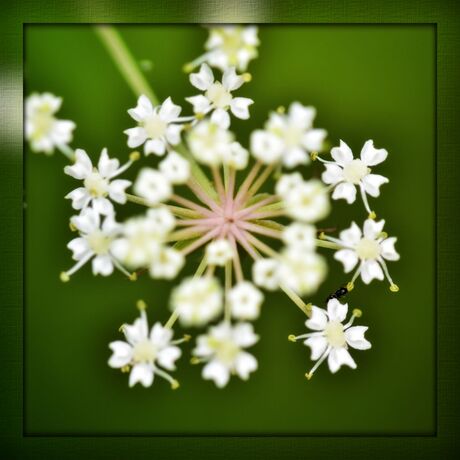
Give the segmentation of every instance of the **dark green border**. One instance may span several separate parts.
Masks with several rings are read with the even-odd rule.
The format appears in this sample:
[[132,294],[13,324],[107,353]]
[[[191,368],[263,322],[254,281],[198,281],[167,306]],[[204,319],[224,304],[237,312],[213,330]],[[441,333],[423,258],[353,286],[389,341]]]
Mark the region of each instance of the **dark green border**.
[[[2,100],[0,124],[1,175],[0,186],[1,205],[0,272],[1,292],[0,305],[0,354],[2,375],[0,379],[0,433],[2,458],[44,458],[48,459],[93,458],[227,458],[327,458],[338,455],[359,459],[378,458],[452,458],[460,451],[457,430],[459,418],[460,348],[457,340],[460,323],[460,306],[458,290],[460,240],[457,236],[460,212],[459,154],[460,150],[460,9],[454,1],[405,1],[389,0],[370,2],[355,0],[347,4],[343,0],[336,3],[317,0],[302,1],[292,0],[276,3],[259,0],[182,2],[174,0],[132,0],[124,5],[114,1],[65,1],[41,4],[30,1],[12,2],[2,8],[1,20],[2,42],[0,49]],[[22,24],[33,22],[164,22],[261,22],[302,23],[437,23],[437,117],[438,121],[437,156],[437,280],[438,328],[438,422],[436,435],[424,437],[245,437],[188,437],[184,438],[166,437],[93,437],[23,437],[22,310],[22,188]]]

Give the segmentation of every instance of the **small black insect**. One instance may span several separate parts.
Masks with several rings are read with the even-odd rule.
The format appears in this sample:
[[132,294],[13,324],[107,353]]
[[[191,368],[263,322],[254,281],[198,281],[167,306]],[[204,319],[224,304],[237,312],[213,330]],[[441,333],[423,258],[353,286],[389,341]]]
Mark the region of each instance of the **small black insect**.
[[345,296],[349,291],[348,290],[346,287],[341,287],[332,294],[329,295],[326,300],[326,304],[329,300],[334,299],[338,299]]

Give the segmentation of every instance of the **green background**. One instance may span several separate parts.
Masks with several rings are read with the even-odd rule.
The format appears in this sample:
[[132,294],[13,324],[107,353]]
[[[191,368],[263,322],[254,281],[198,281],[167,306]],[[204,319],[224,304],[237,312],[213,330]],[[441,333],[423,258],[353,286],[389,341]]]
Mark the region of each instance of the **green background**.
[[[392,295],[385,284],[375,282],[366,288],[360,283],[347,300],[364,311],[360,324],[368,325],[372,351],[354,353],[358,370],[343,369],[333,377],[323,365],[310,383],[302,376],[311,366],[308,348],[286,341],[287,334],[304,330],[302,313],[281,294],[267,295],[262,317],[254,324],[262,339],[253,349],[261,367],[246,384],[234,379],[223,392],[200,378],[200,368],[188,365],[187,351],[179,362],[177,376],[183,387],[174,393],[160,380],[151,389],[127,388],[127,376],[107,367],[109,341],[119,338],[118,325],[135,317],[134,301],[142,297],[148,302],[150,319],[166,320],[169,284],[145,278],[131,284],[118,273],[107,279],[92,276],[87,266],[67,284],[59,283],[58,274],[72,263],[65,245],[72,236],[67,223],[72,208],[63,196],[78,185],[62,172],[66,159],[58,155],[49,159],[26,151],[26,175],[25,430],[27,434],[433,434],[435,430],[435,254],[434,250],[435,158],[435,30],[434,26],[261,26],[260,57],[249,66],[254,80],[239,91],[255,100],[249,122],[236,121],[231,125],[245,145],[250,131],[263,125],[269,110],[296,100],[318,108],[317,127],[325,127],[334,146],[341,137],[357,152],[368,137],[389,151],[389,159],[375,171],[390,177],[390,184],[383,186],[381,199],[371,201],[376,213],[387,220],[386,231],[397,236],[401,262],[390,264],[390,272],[402,291]],[[125,129],[134,125],[125,110],[135,105],[135,99],[89,26],[27,26],[25,30],[25,92],[50,91],[65,98],[59,116],[78,122],[73,146],[85,148],[95,159],[103,146],[121,159],[127,156]],[[145,74],[161,99],[169,96],[189,110],[183,98],[194,93],[180,67],[200,53],[207,33],[199,27],[173,26],[123,26],[119,29],[137,59],[151,59],[154,68]],[[353,206],[334,201],[333,211],[324,224],[346,228],[353,219],[360,223],[365,215],[359,201]],[[307,299],[318,303],[347,279],[329,253],[330,275],[316,296]],[[317,163],[303,173],[317,175],[322,170]],[[131,204],[121,216],[139,211]],[[135,177],[139,164],[127,176]]]

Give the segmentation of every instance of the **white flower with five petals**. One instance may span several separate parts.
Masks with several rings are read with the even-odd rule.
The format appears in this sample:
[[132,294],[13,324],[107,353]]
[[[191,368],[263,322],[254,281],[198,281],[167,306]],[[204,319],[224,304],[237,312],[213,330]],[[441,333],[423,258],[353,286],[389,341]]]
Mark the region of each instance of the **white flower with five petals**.
[[258,318],[260,313],[260,309],[264,298],[263,293],[251,283],[247,281],[239,281],[229,292],[227,298],[233,318],[240,320],[254,320]]
[[375,149],[372,139],[365,142],[360,154],[360,158],[354,158],[351,150],[347,144],[341,140],[339,147],[332,148],[331,153],[334,162],[318,159],[324,163],[326,168],[322,175],[322,179],[326,184],[330,184],[334,189],[332,196],[333,199],[345,199],[349,204],[354,202],[356,198],[356,188],[358,187],[360,191],[364,205],[368,213],[372,212],[369,206],[367,198],[367,194],[373,197],[378,197],[380,193],[380,186],[390,181],[387,178],[381,175],[371,173],[371,167],[381,163],[386,159],[388,152],[384,149]]
[[234,257],[234,251],[232,246],[227,239],[221,238],[223,239],[217,239],[213,241],[206,246],[206,260],[208,265],[224,266],[228,262]]
[[132,325],[124,324],[122,328],[126,341],[115,341],[110,343],[109,347],[113,353],[108,362],[109,366],[113,368],[130,370],[129,384],[132,388],[137,382],[146,387],[152,386],[155,374],[167,380],[173,389],[178,388],[178,382],[167,373],[164,369],[171,371],[175,370],[175,362],[181,355],[181,350],[176,345],[187,339],[172,340],[173,334],[172,330],[163,326],[157,321],[149,331],[146,312],[142,310],[139,317]]
[[312,306],[312,312],[311,316],[305,323],[307,327],[315,332],[305,334],[298,336],[289,335],[289,339],[294,342],[301,339],[305,339],[304,344],[311,348],[311,359],[317,362],[306,376],[309,380],[323,361],[327,358],[329,368],[332,373],[336,373],[343,365],[350,366],[353,370],[357,367],[355,362],[348,351],[349,347],[361,350],[366,350],[371,348],[371,343],[363,337],[368,328],[363,326],[357,326],[351,327],[355,318],[361,316],[361,310],[354,310],[351,319],[344,325],[348,310],[348,304],[342,304],[336,299],[330,299],[327,305],[327,311],[316,306]]
[[197,345],[193,352],[195,358],[195,362],[207,362],[202,371],[202,377],[207,380],[212,380],[220,388],[226,386],[232,374],[238,375],[242,380],[248,380],[250,373],[255,371],[258,365],[255,357],[243,349],[253,346],[258,340],[258,336],[254,333],[252,325],[248,323],[239,323],[233,327],[229,322],[225,321],[215,326],[210,327],[208,335],[202,335],[197,338]]
[[174,104],[169,97],[160,105],[154,107],[147,96],[141,95],[138,100],[136,107],[128,110],[129,115],[138,122],[138,126],[124,131],[128,136],[128,146],[134,149],[144,144],[144,153],[147,155],[153,153],[159,156],[163,155],[169,145],[176,145],[180,143],[180,134],[183,127],[180,123],[191,121],[194,117],[179,117],[181,111],[181,107]]
[[125,189],[131,185],[131,181],[120,179],[112,180],[125,171],[132,163],[132,159],[120,167],[119,159],[110,159],[105,147],[101,153],[97,167],[93,167],[91,160],[85,151],[81,149],[76,149],[75,154],[75,163],[71,166],[65,166],[64,172],[76,179],[83,180],[83,187],[79,187],[68,194],[65,198],[72,200],[72,207],[77,210],[84,209],[90,205],[99,213],[104,215],[108,215],[114,212],[113,206],[110,200],[120,204],[126,203],[126,196]]
[[367,219],[364,223],[363,232],[354,221],[350,228],[342,231],[339,239],[327,236],[322,236],[325,240],[330,241],[336,244],[342,248],[335,253],[334,258],[343,263],[345,272],[348,273],[358,266],[351,283],[360,275],[363,282],[368,285],[373,279],[383,280],[385,276],[390,284],[390,288],[393,292],[398,290],[389,274],[385,260],[394,261],[399,260],[400,257],[394,248],[397,238],[388,236],[383,230],[385,221],[383,220],[377,222],[371,219]]
[[212,71],[207,64],[202,64],[198,73],[194,73],[190,74],[190,81],[192,85],[200,90],[205,92],[204,94],[186,98],[193,106],[193,110],[197,114],[205,115],[211,113],[211,121],[226,130],[230,125],[230,118],[228,110],[236,117],[242,119],[247,119],[250,117],[248,108],[254,101],[244,97],[233,97],[232,92],[242,86],[245,82],[245,78],[236,74],[234,67],[230,68],[225,71],[222,78],[222,82],[215,81]]

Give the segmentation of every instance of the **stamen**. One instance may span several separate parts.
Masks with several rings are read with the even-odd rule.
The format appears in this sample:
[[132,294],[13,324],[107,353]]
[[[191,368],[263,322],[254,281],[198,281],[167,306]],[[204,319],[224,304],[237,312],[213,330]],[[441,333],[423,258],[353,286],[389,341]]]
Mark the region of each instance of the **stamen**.
[[184,64],[183,69],[184,73],[189,73],[193,71],[194,69],[207,60],[211,52],[207,52],[188,63]]
[[378,260],[382,267],[385,275],[388,280],[390,284],[390,291],[394,292],[398,292],[399,291],[399,287],[394,283],[390,275],[386,264],[383,258],[379,256]]
[[327,357],[329,354],[331,350],[331,347],[329,346],[310,371],[311,372],[306,373],[305,375],[308,380],[310,380],[312,377],[314,373],[322,363]]
[[145,301],[141,299],[139,299],[136,304],[136,307],[141,311],[145,310],[147,307],[147,305]]
[[136,281],[137,279],[137,275],[135,272],[131,273],[126,270],[120,263],[118,260],[117,260],[112,256],[111,255],[111,260],[112,262],[118,270],[122,272],[125,276],[127,276],[130,281]]
[[92,252],[88,252],[85,256],[76,263],[72,268],[67,271],[60,274],[60,278],[62,282],[67,282],[70,280],[70,276],[74,274],[77,271],[84,265],[93,257],[94,253]]
[[375,213],[372,212],[370,208],[368,202],[366,193],[364,189],[364,187],[360,182],[360,191],[362,199],[363,202],[366,210],[369,214],[369,218],[371,218],[372,219],[371,215],[375,216],[373,218],[376,218]]
[[178,381],[172,377],[167,373],[161,369],[157,367],[154,368],[154,373],[155,373],[166,380],[171,384],[171,388],[173,389],[177,389],[180,386]]

